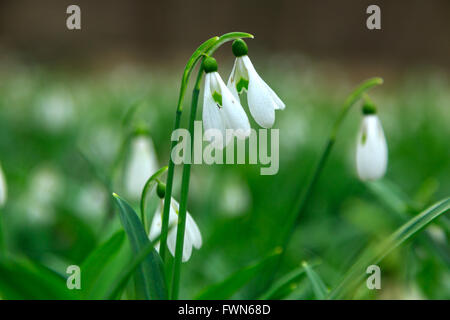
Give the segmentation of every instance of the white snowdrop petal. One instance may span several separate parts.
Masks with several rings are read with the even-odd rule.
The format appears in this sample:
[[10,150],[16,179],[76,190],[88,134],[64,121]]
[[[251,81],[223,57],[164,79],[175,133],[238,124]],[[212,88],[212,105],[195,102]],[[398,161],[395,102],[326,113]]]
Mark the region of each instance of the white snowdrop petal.
[[220,111],[224,117],[225,123],[227,128],[232,129],[234,134],[240,138],[244,138],[250,136],[250,126],[248,118],[243,108],[238,99],[237,100],[225,85],[223,81],[219,76],[217,80],[219,84],[221,90],[222,96],[223,107]]
[[358,137],[356,156],[357,173],[361,180],[374,180],[383,177],[386,171],[388,158],[388,150],[386,141],[380,121],[376,115],[368,115],[364,117]]
[[269,93],[259,80],[253,76],[250,76],[249,88],[248,93],[248,101],[249,109],[251,114],[255,120],[261,127],[268,128],[272,127],[275,121],[275,105]]
[[160,235],[162,226],[162,210],[163,206],[162,205],[163,201],[161,201],[161,205],[159,206],[154,214],[151,225],[149,233],[149,239],[152,241],[158,237]]
[[131,150],[130,157],[126,171],[126,179],[125,183],[128,194],[135,199],[138,199],[141,195],[142,190],[147,180],[152,174],[158,170],[157,160],[152,140],[147,136],[142,136],[142,135],[134,138],[131,144]]
[[256,71],[249,57],[247,56],[242,56],[242,61],[249,73],[251,72],[256,75],[257,78],[259,78],[260,82],[266,89],[273,100],[275,107],[273,107],[277,110],[282,110],[285,108],[285,104],[263,79],[262,79]]
[[[226,134],[226,129],[225,122],[216,101],[214,101],[212,94],[217,90],[220,94],[220,87],[214,88],[214,91],[211,87],[212,82],[217,87],[216,80],[214,77],[215,72],[211,73],[206,73],[204,94],[203,113],[202,115],[203,119],[203,125],[205,133],[205,139],[214,143],[214,146],[218,148],[223,148],[224,146],[223,140],[225,140]],[[217,139],[219,131],[222,139]]]
[[186,230],[187,229],[191,238],[193,246],[197,249],[199,249],[202,245],[202,239],[200,231],[197,225],[189,213],[187,215],[187,222],[186,220],[187,226]]
[[278,96],[267,84],[262,78],[261,80],[269,92],[275,104],[275,109],[277,110],[281,110],[285,109],[285,105],[284,103]]
[[2,207],[5,205],[7,198],[7,186],[6,181],[1,165],[0,166],[0,207]]
[[232,93],[236,100],[239,100],[239,95],[236,86],[237,82],[237,76],[236,67],[238,59],[239,58],[236,58],[231,72],[229,78],[227,82],[227,86],[231,93]]
[[266,88],[268,87],[258,74],[247,55],[243,57],[243,62],[248,73],[249,78],[248,93],[247,93],[250,112],[257,123],[264,128],[269,128],[273,126],[275,119],[275,109],[278,108],[272,96],[271,92]]

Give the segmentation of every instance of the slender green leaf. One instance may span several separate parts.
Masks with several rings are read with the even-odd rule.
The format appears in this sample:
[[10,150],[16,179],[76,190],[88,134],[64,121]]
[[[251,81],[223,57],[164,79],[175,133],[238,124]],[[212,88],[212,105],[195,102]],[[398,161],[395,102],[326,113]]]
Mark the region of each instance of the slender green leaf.
[[[133,259],[126,265],[124,269],[114,282],[105,297],[105,299],[116,299],[123,290],[131,277],[139,266],[144,260],[154,249],[155,244],[160,241],[160,235],[157,237],[143,248],[140,250],[139,254],[135,255]],[[172,229],[170,227],[169,231]]]
[[450,210],[450,198],[446,198],[423,211],[419,214],[411,219],[385,240],[380,243],[376,243],[371,247],[365,250],[364,252],[354,265],[349,270],[341,282],[328,296],[329,299],[333,299],[340,298],[357,286],[365,275],[366,268],[371,265],[379,263],[382,259],[407,240],[419,233],[424,228],[430,223],[442,215]]
[[[167,292],[162,261],[159,255],[154,248],[153,248],[141,264],[135,275],[136,299],[167,299]],[[150,243],[143,226],[136,213],[128,203],[116,194],[113,195],[119,208],[120,218],[124,228],[128,236],[132,250],[135,255],[139,254],[143,248],[147,247]]]
[[109,272],[108,267],[111,261],[119,252],[123,244],[125,238],[125,234],[123,231],[119,231],[103,244],[97,247],[86,259],[81,265],[83,285],[81,294],[83,298],[90,299],[96,299],[95,295],[93,295],[93,291],[98,291],[98,287],[103,287],[105,286],[99,283],[103,272]]
[[[305,267],[301,266],[296,268],[279,279],[272,285],[272,287],[259,297],[261,300],[278,299],[282,299],[293,291],[296,287],[298,282],[305,274]],[[311,268],[319,264],[317,263],[312,263]]]
[[76,297],[73,291],[68,289],[66,283],[66,279],[57,273],[38,263],[27,260],[16,260],[3,258],[5,259],[0,259],[0,297],[4,299],[42,299],[46,300],[50,299],[54,300],[59,299],[75,299]]
[[196,299],[206,300],[211,299],[229,299],[242,288],[242,287],[253,279],[269,261],[273,260],[273,258],[279,256],[281,252],[278,247],[274,252],[255,263],[237,271],[224,280],[216,284],[210,286],[206,288],[197,295]]
[[306,261],[305,260],[302,264],[302,265],[306,272],[306,274],[312,286],[316,298],[321,300],[325,299],[326,295],[328,294],[328,290],[326,286],[320,277]]

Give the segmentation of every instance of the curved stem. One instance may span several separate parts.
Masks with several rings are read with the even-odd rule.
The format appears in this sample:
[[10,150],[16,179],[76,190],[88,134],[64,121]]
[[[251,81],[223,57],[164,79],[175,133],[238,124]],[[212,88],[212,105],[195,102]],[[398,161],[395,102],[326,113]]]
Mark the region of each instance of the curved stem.
[[[165,198],[163,211],[161,235],[160,250],[160,255],[163,262],[165,262],[167,247],[167,240],[169,225],[169,220],[170,204],[172,195],[172,191],[175,165],[171,157],[172,152],[178,141],[172,141],[171,143],[169,159]],[[196,63],[202,56],[205,50],[214,44],[219,39],[218,37],[214,37],[201,44],[193,54],[186,65],[182,78],[180,92],[176,110],[174,127],[173,131],[177,130],[180,126],[184,98],[190,74]]]
[[[313,173],[310,177],[306,188],[303,192],[290,216],[286,225],[291,227],[292,232],[295,227],[296,221],[304,211],[310,198],[315,185],[319,178],[335,142],[338,131],[345,117],[350,109],[361,97],[364,92],[375,86],[383,84],[383,80],[380,78],[372,78],[364,82],[351,93],[346,100],[332,128],[331,132],[324,149]],[[285,249],[290,238],[291,232],[284,237],[283,248]]]
[[278,259],[274,266],[274,270],[268,273],[271,278],[267,283],[270,284],[274,277],[276,269],[277,269],[291,237],[295,229],[298,219],[304,212],[309,202],[315,186],[317,182],[335,143],[338,131],[345,117],[351,108],[361,97],[365,92],[375,86],[383,84],[383,79],[376,77],[367,80],[355,89],[347,98],[336,120],[333,125],[331,132],[324,149],[319,159],[313,172],[308,181],[307,186],[303,191],[300,196],[292,211],[286,219],[285,228],[281,234],[280,241],[277,245],[282,245],[283,253]]
[[142,223],[144,226],[145,232],[148,233],[149,231],[149,227],[148,222],[146,218],[146,198],[148,193],[153,186],[159,181],[159,177],[166,171],[168,167],[166,166],[160,169],[151,176],[146,182],[143,189],[141,196],[140,203],[141,219]]
[[[175,256],[173,271],[172,284],[171,299],[177,299],[178,297],[181,267],[184,244],[184,238],[186,222],[186,216],[187,202],[189,190],[190,173],[191,163],[184,163],[182,176],[181,195],[178,217],[178,221]],[[203,76],[203,68],[200,67],[194,87],[192,96],[192,100],[189,124],[189,130],[191,142],[190,146],[193,146],[194,136],[194,124],[197,109],[201,83]],[[210,47],[204,52],[203,57],[212,55],[222,44],[240,38],[253,38],[253,35],[247,33],[237,32],[231,32],[223,35]]]

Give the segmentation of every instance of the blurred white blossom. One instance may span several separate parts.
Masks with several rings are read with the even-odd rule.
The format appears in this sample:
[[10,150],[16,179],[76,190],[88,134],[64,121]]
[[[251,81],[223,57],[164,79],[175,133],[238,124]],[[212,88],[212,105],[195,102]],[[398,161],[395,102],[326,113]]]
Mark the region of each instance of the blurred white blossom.
[[5,176],[0,163],[0,208],[4,206],[7,200],[7,186]]
[[130,157],[128,161],[125,173],[125,185],[128,195],[134,199],[139,199],[147,179],[159,169],[153,143],[150,137],[145,135],[138,135],[132,139],[131,144]]
[[71,95],[63,90],[56,90],[43,94],[38,101],[35,111],[35,117],[40,124],[47,130],[53,133],[58,133],[65,129],[73,120],[75,115],[74,108],[74,104]]

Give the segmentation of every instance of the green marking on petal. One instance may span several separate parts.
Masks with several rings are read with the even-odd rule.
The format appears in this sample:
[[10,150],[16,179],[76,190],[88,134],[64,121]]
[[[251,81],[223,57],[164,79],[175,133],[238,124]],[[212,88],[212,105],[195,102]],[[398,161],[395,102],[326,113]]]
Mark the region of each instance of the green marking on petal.
[[216,91],[215,90],[212,96],[215,102],[216,102],[220,105],[218,106],[222,106],[222,95],[220,94]]
[[249,80],[243,79],[245,78],[240,78],[240,79],[236,85],[236,86],[238,93],[242,93],[243,89],[249,90],[248,89]]
[[363,145],[364,145],[367,139],[367,134],[365,130],[364,129],[361,140],[362,144]]

